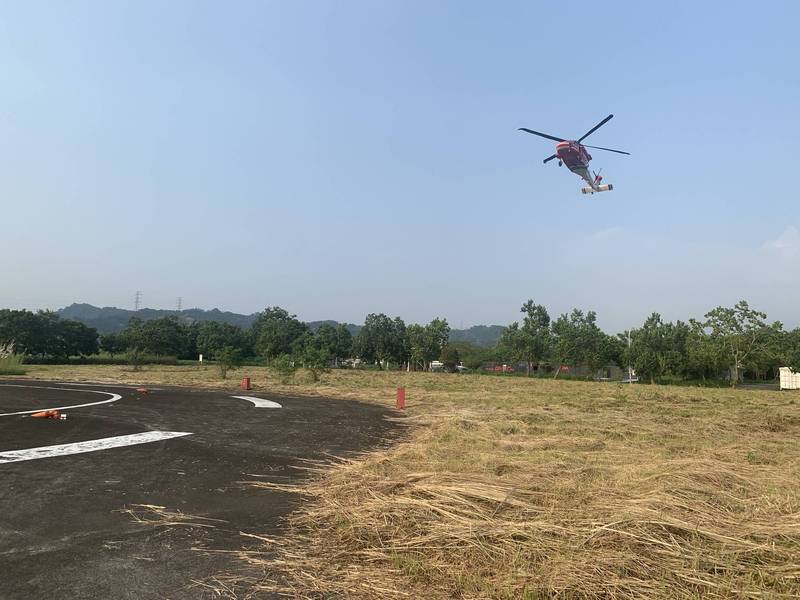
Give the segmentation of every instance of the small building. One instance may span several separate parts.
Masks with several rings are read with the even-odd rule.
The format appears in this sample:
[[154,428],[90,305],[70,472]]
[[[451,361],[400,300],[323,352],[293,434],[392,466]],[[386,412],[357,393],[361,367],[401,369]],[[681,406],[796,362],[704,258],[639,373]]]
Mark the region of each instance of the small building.
[[780,390],[800,390],[800,373],[796,373],[787,367],[781,367],[779,370],[780,386]]

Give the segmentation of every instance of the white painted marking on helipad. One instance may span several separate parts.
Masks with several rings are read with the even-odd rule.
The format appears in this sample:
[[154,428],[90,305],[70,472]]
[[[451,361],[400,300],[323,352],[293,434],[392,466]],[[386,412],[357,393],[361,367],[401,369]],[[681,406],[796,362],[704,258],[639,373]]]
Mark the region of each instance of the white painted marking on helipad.
[[234,398],[246,400],[253,403],[254,407],[267,408],[282,408],[282,405],[276,402],[256,397],[246,396],[231,396]]
[[186,432],[151,431],[141,433],[97,439],[72,443],[39,447],[12,451],[0,452],[0,464],[84,453],[153,442],[190,435],[192,433]]
[[16,384],[0,384],[0,386],[9,387],[19,387],[29,389],[33,388],[40,389],[80,392],[100,394],[111,396],[111,398],[100,401],[67,406],[41,408],[37,408],[32,410],[4,413],[0,413],[0,417],[7,416],[21,415],[30,414],[42,411],[53,410],[64,410],[105,404],[114,402],[121,399],[121,395],[107,391],[89,390],[77,390],[69,388],[65,388],[38,386],[32,386]]

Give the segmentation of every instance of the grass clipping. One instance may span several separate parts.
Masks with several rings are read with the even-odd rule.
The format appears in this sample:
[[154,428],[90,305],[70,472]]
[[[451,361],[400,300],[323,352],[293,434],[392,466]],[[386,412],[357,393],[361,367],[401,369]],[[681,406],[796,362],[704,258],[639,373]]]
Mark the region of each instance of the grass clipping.
[[265,577],[255,590],[305,598],[663,598],[800,597],[800,458],[798,443],[800,416],[794,402],[778,394],[743,392],[534,381],[499,385],[468,405],[460,401],[459,391],[431,387],[416,416],[419,426],[409,441],[364,459],[340,462],[297,490],[309,499],[291,520],[289,537],[270,540],[270,559],[250,554],[241,558],[264,568]]
[[179,510],[172,510],[164,506],[147,504],[133,504],[128,507],[114,511],[129,515],[136,522],[145,525],[156,527],[168,527],[181,526],[203,528],[213,528],[217,526],[213,523],[226,523],[226,521],[199,516],[186,514]]

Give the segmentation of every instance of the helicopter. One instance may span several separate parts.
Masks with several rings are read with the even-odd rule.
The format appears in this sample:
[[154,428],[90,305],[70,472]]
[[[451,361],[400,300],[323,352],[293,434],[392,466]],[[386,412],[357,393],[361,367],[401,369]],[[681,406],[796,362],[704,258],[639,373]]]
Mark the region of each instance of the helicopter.
[[613,190],[613,184],[602,184],[603,179],[599,172],[593,172],[590,177],[588,165],[592,158],[586,148],[597,149],[627,155],[631,153],[608,148],[586,145],[580,143],[615,116],[610,114],[577,140],[570,140],[535,131],[527,128],[521,128],[517,130],[522,131],[558,142],[556,146],[556,153],[544,159],[543,163],[545,164],[554,159],[558,159],[558,166],[565,164],[569,170],[583,178],[589,185],[581,189],[582,193],[587,194]]

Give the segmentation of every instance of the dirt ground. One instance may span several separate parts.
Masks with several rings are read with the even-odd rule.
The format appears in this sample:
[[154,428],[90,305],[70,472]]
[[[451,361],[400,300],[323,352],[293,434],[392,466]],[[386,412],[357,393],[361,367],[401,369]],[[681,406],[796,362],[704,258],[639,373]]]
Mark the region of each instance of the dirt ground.
[[0,380],[0,413],[93,402],[109,397],[88,390],[108,391],[123,396],[116,402],[66,410],[67,420],[36,419],[20,415],[0,416],[0,453],[154,431],[191,432],[187,437],[71,455],[0,464],[0,594],[1,598],[171,599],[219,597],[209,576],[245,568],[229,551],[260,547],[259,542],[240,533],[280,535],[282,519],[302,501],[298,495],[252,488],[244,482],[257,481],[292,484],[305,478],[304,462],[349,455],[385,444],[401,428],[385,418],[393,413],[383,407],[350,401],[291,397],[253,392],[249,394],[281,403],[282,409],[255,408],[250,402],[232,398],[233,391],[160,388],[141,393],[132,388],[103,384],[84,386],[53,382]]

